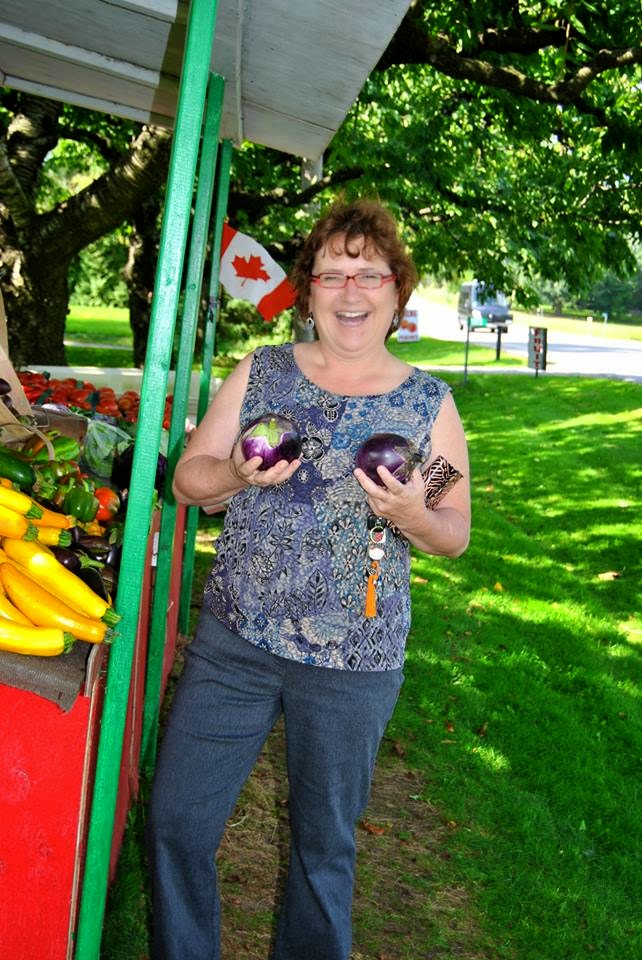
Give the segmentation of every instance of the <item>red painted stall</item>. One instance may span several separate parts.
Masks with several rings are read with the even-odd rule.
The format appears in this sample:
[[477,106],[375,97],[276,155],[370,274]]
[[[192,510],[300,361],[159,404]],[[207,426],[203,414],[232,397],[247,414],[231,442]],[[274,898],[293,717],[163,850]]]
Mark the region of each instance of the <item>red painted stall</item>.
[[[72,957],[102,707],[108,648],[78,642],[70,654],[64,656],[65,677],[53,675],[54,664],[39,658],[0,653],[0,678],[12,677],[12,683],[0,682],[0,952],[3,960],[68,960]],[[130,805],[137,795],[148,633],[160,511],[155,511],[149,538],[132,675],[111,856],[110,876],[113,880]],[[180,508],[174,549],[163,676],[164,690],[175,652],[185,510]],[[77,693],[69,694],[75,678],[79,678]]]

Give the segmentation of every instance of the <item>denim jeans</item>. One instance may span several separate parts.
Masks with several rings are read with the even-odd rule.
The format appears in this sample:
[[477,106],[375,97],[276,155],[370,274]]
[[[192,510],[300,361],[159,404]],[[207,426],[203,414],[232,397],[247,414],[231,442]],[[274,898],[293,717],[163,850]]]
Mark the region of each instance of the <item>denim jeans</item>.
[[227,819],[269,733],[282,713],[285,720],[291,842],[288,873],[271,960],[348,960],[351,947],[351,918],[355,856],[355,826],[368,801],[377,750],[386,725],[394,709],[403,677],[402,670],[360,673],[317,667],[276,657],[233,634],[204,609],[181,676],[158,757],[148,821],[148,842],[153,894],[154,960],[220,960],[220,914],[215,859]]

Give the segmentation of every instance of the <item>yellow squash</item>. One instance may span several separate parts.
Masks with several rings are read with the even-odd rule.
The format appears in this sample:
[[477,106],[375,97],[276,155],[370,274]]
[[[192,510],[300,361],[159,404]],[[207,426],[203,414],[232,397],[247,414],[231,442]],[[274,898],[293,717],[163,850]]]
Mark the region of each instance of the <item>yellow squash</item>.
[[30,519],[42,516],[43,509],[26,494],[0,485],[0,505],[8,508]]
[[19,564],[38,583],[75,610],[91,618],[104,620],[109,626],[113,626],[121,619],[111,606],[78,577],[62,565],[45,545],[4,537],[2,547],[9,558]]
[[32,623],[40,626],[57,627],[72,634],[75,638],[95,643],[104,642],[109,631],[104,621],[84,617],[41,586],[15,564],[8,562],[0,562],[0,586],[5,590],[8,597],[18,610],[23,615]]
[[37,533],[36,529],[25,516],[5,506],[0,503],[0,536],[21,539],[35,539]]
[[0,649],[11,652],[29,655],[46,656],[56,656],[69,650],[74,642],[74,637],[58,628],[27,626],[0,619]]

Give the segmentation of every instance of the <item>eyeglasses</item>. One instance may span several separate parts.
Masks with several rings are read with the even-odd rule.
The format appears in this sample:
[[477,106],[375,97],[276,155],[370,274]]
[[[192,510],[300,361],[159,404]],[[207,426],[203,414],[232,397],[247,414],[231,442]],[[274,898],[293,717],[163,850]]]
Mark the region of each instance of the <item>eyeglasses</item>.
[[353,280],[356,286],[361,289],[379,289],[385,283],[397,280],[397,275],[393,273],[385,275],[379,272],[365,272],[352,275],[346,275],[341,273],[323,272],[318,275],[311,275],[310,280],[325,289],[342,289],[346,287],[349,280]]

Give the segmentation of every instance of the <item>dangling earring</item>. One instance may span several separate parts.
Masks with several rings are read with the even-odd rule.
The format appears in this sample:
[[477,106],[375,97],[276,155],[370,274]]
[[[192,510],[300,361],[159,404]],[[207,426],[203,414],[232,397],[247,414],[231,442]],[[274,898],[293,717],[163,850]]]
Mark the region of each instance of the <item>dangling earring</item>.
[[397,311],[394,312],[391,322],[391,328],[393,331],[398,329],[400,323],[400,319],[399,315]]
[[308,315],[303,322],[305,326],[311,329],[314,328],[315,324],[314,317],[310,311]]

